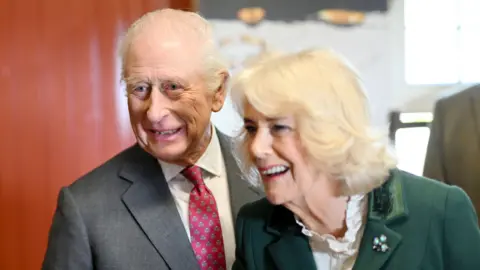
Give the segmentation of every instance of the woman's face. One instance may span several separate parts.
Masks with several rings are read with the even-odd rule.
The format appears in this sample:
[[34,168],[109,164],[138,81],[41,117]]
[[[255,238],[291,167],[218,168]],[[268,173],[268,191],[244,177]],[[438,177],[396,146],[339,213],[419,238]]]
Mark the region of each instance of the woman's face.
[[261,176],[264,185],[267,198],[272,204],[283,204],[291,202],[304,196],[313,183],[313,172],[312,167],[308,165],[306,152],[301,145],[296,129],[296,124],[293,116],[289,116],[278,118],[269,118],[264,115],[247,103],[244,112],[244,127],[247,133],[246,142],[251,159],[257,168]]

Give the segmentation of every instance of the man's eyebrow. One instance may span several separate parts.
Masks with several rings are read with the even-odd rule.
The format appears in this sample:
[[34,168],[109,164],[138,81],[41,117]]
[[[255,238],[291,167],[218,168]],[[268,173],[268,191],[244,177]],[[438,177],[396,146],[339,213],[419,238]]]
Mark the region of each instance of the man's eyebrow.
[[126,84],[130,84],[147,83],[151,83],[151,80],[147,78],[140,78],[131,76],[124,79]]
[[183,85],[181,86],[186,86],[190,85],[187,80],[184,79],[179,77],[164,77],[166,78],[161,78],[159,79],[163,82],[173,82]]
[[187,80],[184,79],[180,77],[174,76],[163,76],[159,78],[154,78],[156,79],[145,77],[147,78],[143,78],[133,76],[125,78],[125,83],[130,84],[147,83],[151,84],[156,81],[163,82],[172,82],[180,84],[183,86],[187,86],[190,85]]

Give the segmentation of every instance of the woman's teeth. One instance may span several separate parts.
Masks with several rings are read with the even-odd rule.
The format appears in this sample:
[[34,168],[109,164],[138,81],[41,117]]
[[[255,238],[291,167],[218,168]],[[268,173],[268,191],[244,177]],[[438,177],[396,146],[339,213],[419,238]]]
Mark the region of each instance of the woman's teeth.
[[280,166],[275,166],[270,168],[267,170],[262,171],[262,174],[268,176],[270,176],[280,174],[286,172],[288,169],[288,167],[279,165]]

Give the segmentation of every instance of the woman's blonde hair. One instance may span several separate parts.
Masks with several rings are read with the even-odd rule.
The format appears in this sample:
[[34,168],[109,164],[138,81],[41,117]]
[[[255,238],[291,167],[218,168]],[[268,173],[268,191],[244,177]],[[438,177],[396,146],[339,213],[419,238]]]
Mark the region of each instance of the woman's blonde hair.
[[[298,127],[298,135],[310,158],[320,170],[335,179],[343,181],[346,194],[366,193],[382,184],[389,174],[389,170],[396,166],[396,159],[388,142],[387,136],[374,131],[370,122],[368,101],[359,77],[354,69],[342,57],[330,50],[324,49],[313,49],[291,54],[273,54],[262,56],[259,61],[254,62],[234,78],[231,87],[231,98],[238,112],[243,116],[243,109],[246,101],[261,113],[269,117],[294,116]],[[242,160],[248,173],[254,170],[249,156],[244,134],[239,135],[242,151],[246,156]]]

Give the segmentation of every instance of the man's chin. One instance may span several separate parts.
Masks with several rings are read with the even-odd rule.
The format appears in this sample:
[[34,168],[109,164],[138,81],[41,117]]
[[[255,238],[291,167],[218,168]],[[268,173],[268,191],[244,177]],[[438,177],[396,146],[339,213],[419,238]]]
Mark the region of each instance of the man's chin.
[[184,155],[186,148],[179,145],[167,145],[169,146],[153,147],[149,147],[148,152],[157,159],[158,159],[165,162],[172,163],[176,163],[184,157]]

